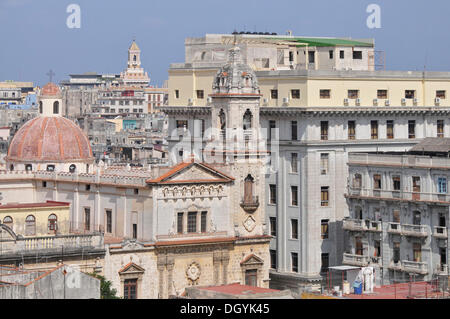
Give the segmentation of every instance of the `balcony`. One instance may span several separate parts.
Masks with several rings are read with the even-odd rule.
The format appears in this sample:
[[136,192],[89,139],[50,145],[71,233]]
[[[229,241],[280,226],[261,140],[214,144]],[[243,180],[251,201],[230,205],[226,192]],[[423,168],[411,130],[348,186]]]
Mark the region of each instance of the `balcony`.
[[446,227],[435,226],[434,228],[433,237],[439,238],[446,239],[448,238],[447,229]]
[[357,231],[365,231],[367,230],[367,226],[366,225],[365,220],[355,219],[351,219],[347,218],[343,220],[343,228],[344,230]]
[[399,261],[395,262],[396,261],[391,261],[388,267],[389,269],[394,270],[401,271],[403,270],[402,265],[403,264]]
[[444,264],[438,264],[436,267],[436,274],[441,275],[443,275],[448,276],[449,274],[449,269],[448,265]]
[[413,225],[403,224],[401,227],[401,231],[402,235],[406,236],[417,237],[427,237],[428,235],[427,228],[426,230],[426,225]]
[[344,253],[343,258],[343,263],[348,265],[361,266],[367,266],[369,262],[369,256],[360,255],[356,255],[347,253]]
[[368,225],[368,230],[372,232],[382,232],[382,226],[380,221],[375,221],[369,220],[367,221],[366,221]]
[[406,272],[411,272],[421,274],[427,274],[428,272],[428,267],[427,263],[423,262],[408,261],[402,260],[402,270]]
[[252,196],[249,198],[245,198],[241,201],[240,205],[246,212],[251,213],[255,212],[259,206],[259,197],[257,196]]
[[395,234],[401,234],[401,227],[400,223],[393,222],[389,222],[388,225],[388,233]]

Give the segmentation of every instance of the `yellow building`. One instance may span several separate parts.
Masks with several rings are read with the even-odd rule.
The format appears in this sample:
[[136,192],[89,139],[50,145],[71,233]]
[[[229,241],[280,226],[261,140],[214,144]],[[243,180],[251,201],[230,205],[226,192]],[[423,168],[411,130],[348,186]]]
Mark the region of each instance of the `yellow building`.
[[0,219],[2,223],[12,229],[16,234],[28,237],[68,234],[70,228],[69,219],[70,203],[64,202],[49,201],[42,203],[30,203],[12,204],[0,205]]

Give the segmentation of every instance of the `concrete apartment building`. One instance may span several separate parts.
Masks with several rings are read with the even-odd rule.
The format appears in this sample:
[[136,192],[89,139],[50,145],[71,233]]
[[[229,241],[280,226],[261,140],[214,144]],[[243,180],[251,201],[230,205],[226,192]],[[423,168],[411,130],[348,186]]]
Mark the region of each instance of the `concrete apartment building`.
[[406,153],[389,154],[377,153],[355,153],[348,155],[349,177],[346,195],[350,213],[349,217],[344,219],[343,226],[345,233],[345,252],[343,256],[343,264],[362,266],[370,265],[374,268],[377,284],[391,284],[395,282],[405,282],[412,279],[416,281],[427,281],[449,275],[448,260],[449,253],[448,240],[450,198],[448,194],[448,186],[450,162],[448,156],[450,149],[450,138],[427,138],[412,148]]
[[[343,219],[350,215],[345,195],[348,175],[348,154],[354,152],[406,151],[427,137],[450,137],[450,103],[447,97],[450,87],[450,72],[424,72],[374,71],[368,63],[365,68],[359,70],[335,69],[320,69],[318,65],[314,70],[298,68],[255,71],[261,95],[260,104],[256,110],[260,127],[267,130],[268,138],[268,147],[272,149],[272,163],[277,165],[276,171],[265,176],[265,202],[267,217],[266,224],[273,238],[271,242],[271,287],[278,289],[290,288],[295,291],[306,288],[318,288],[324,274],[329,266],[341,265],[344,252],[344,232],[342,227]],[[214,90],[216,78],[221,71],[216,68],[218,62],[189,62],[178,64],[172,64],[169,71],[169,106],[160,108],[169,115],[169,150],[173,162],[179,161],[186,153],[192,143],[201,136],[200,132],[211,127],[217,127],[220,121],[212,116],[213,105],[209,95]],[[222,46],[239,44],[239,38],[229,34],[230,43]],[[180,144],[179,129],[184,129],[184,143]],[[347,49],[351,51],[360,48],[354,43]],[[334,44],[335,50],[340,51],[340,44]],[[189,38],[185,45],[191,45]]]

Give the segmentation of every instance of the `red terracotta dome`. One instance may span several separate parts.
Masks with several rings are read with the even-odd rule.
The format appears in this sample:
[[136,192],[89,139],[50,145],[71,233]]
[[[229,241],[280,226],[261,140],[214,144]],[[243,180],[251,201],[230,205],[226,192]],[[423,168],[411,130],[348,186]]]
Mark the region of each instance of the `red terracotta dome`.
[[51,82],[50,82],[43,86],[40,95],[51,96],[55,96],[60,94],[60,90],[58,87],[58,86]]
[[63,117],[37,117],[24,124],[18,131],[11,142],[6,160],[11,161],[27,162],[31,161],[42,162],[48,162],[91,161],[94,159],[89,141],[87,137],[81,129],[72,121]]

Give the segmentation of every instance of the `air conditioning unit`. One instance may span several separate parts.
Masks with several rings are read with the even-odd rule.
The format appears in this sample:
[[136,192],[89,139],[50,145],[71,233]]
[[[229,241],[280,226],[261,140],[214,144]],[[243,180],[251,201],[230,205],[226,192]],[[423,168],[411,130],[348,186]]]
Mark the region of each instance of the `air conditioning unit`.
[[437,97],[435,99],[435,105],[439,105],[441,101],[441,99]]
[[263,104],[268,104],[268,98],[263,98]]
[[210,97],[207,98],[207,102],[208,104],[212,103],[212,98]]
[[361,103],[360,97],[359,99],[358,97],[355,101],[355,104],[359,106]]
[[188,104],[191,104],[189,105],[193,104],[193,99],[191,98],[188,99]]
[[401,104],[406,104],[406,99],[404,98],[401,99]]
[[374,99],[373,100],[373,105],[376,106],[378,105],[378,99],[376,98]]
[[348,105],[349,103],[349,99],[348,98],[344,98],[344,105]]
[[283,103],[288,103],[289,102],[289,98],[285,97],[284,99],[283,97]]
[[385,102],[385,106],[390,106],[390,100],[386,100]]

